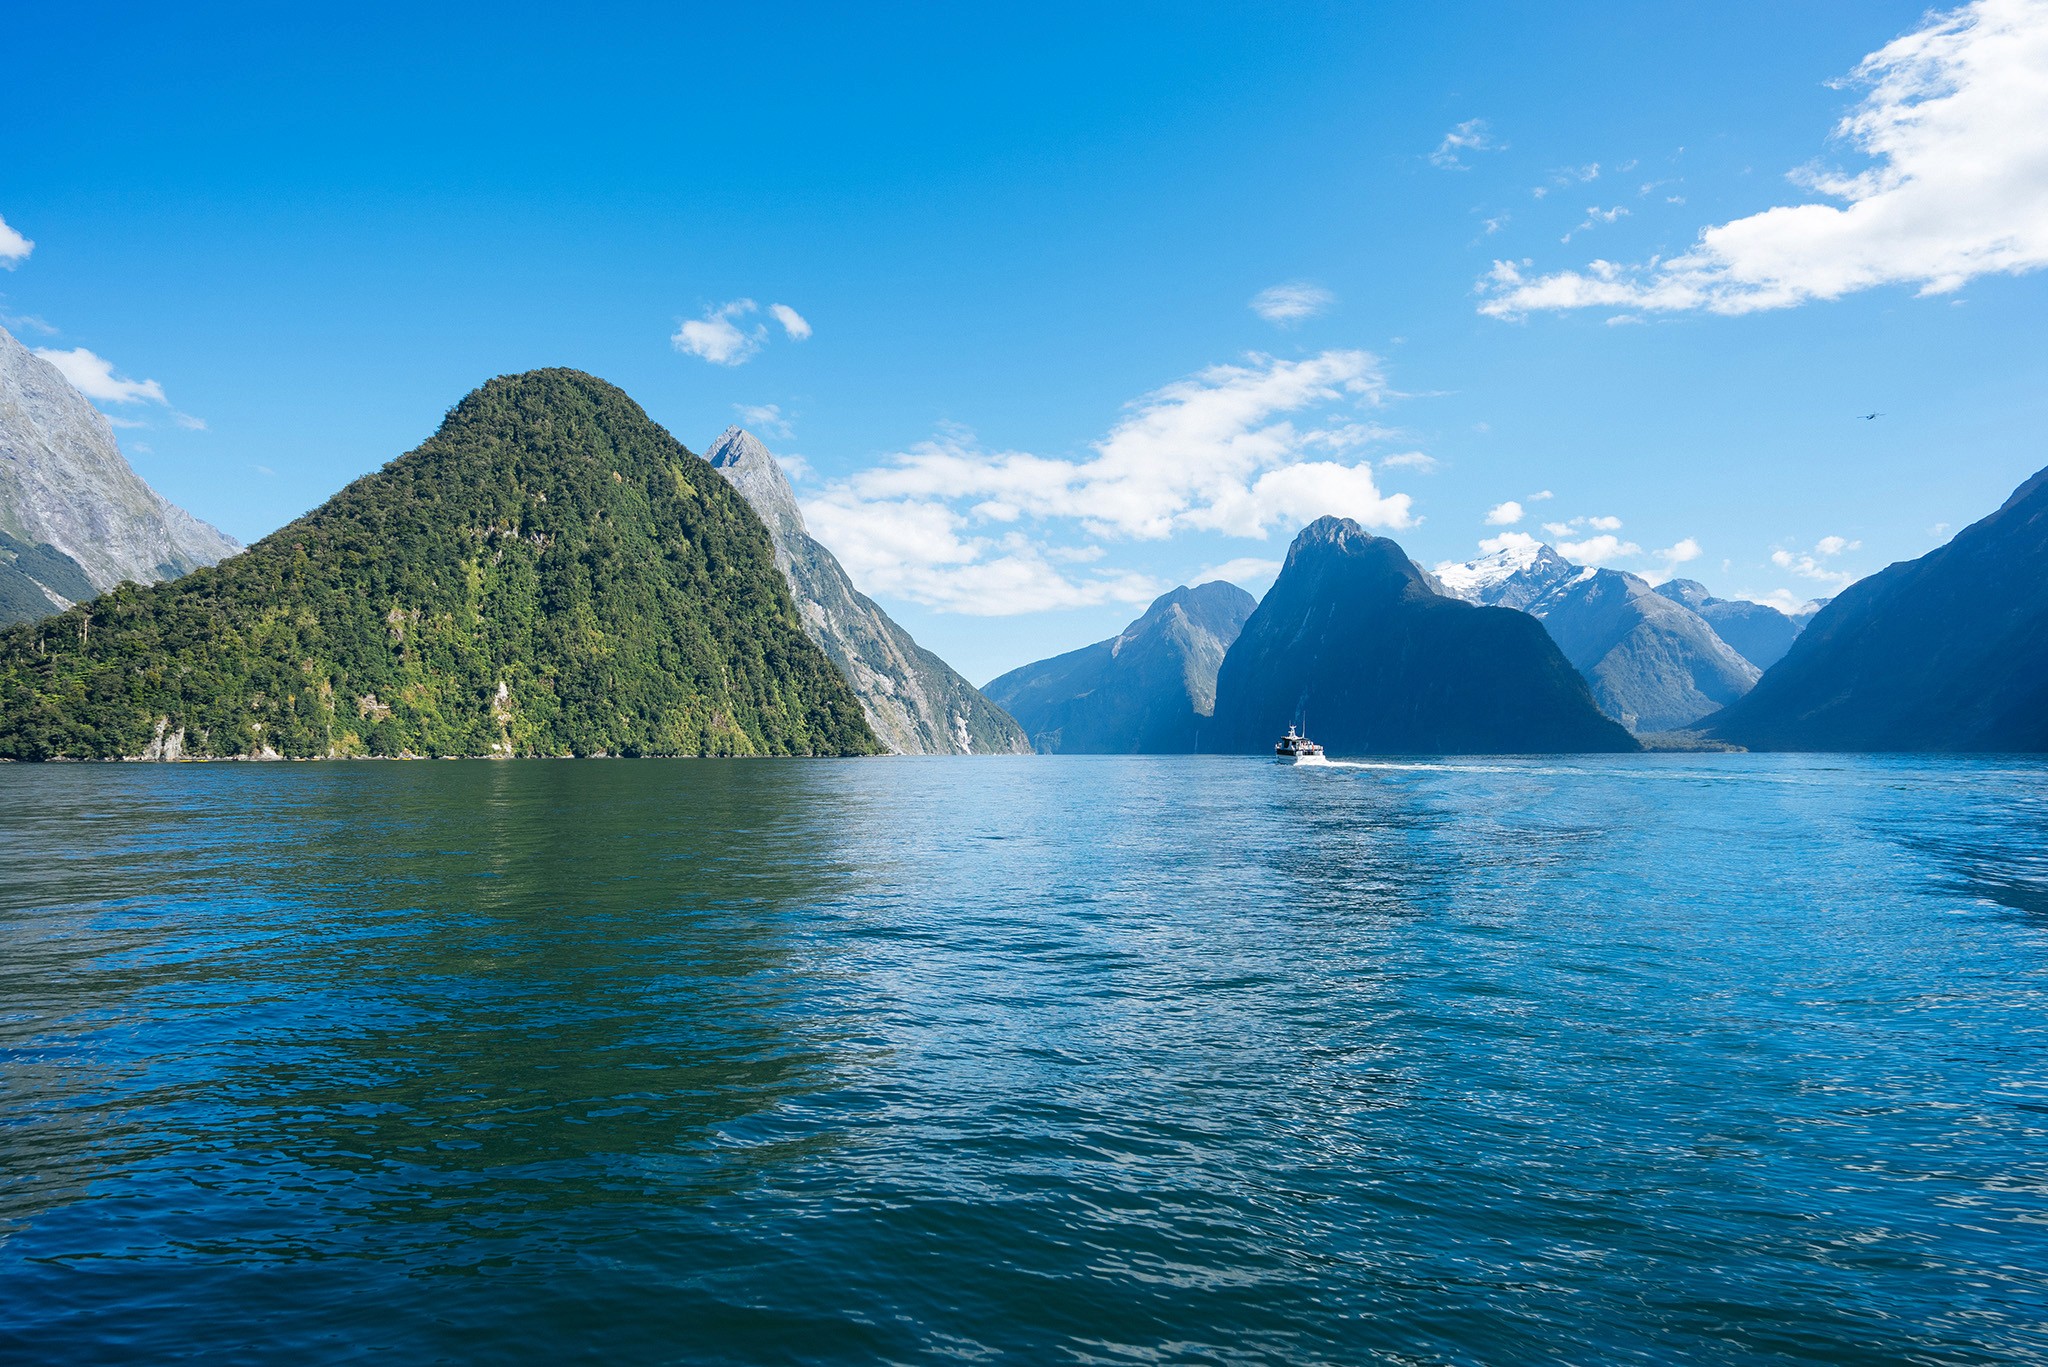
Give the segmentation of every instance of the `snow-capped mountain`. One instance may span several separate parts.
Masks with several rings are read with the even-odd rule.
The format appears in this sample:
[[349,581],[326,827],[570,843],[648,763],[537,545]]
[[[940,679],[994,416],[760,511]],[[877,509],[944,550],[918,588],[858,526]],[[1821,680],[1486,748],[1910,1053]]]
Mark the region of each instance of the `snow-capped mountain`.
[[1656,732],[1684,727],[1743,696],[1758,680],[1759,669],[1723,640],[1701,615],[1681,602],[1661,595],[1640,577],[1616,570],[1574,565],[1548,546],[1533,543],[1509,547],[1471,562],[1438,565],[1435,576],[1450,594],[1474,603],[1520,609],[1540,619],[1569,660],[1586,678],[1601,709],[1636,732]]

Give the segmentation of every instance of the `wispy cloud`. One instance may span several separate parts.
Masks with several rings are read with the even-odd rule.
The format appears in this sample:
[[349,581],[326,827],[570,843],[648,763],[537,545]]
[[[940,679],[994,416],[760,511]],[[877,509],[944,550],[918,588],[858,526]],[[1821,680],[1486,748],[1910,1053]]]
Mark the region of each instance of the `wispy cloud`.
[[1956,10],[1931,15],[1923,25],[1866,57],[1848,80],[1869,93],[1835,128],[1834,135],[1874,164],[1853,174],[1810,166],[1793,173],[1795,183],[1837,202],[1785,205],[1703,230],[1693,248],[1678,257],[1631,266],[1598,259],[1582,270],[1527,277],[1528,262],[1497,262],[1481,285],[1483,313],[1508,319],[1536,311],[1594,307],[1738,314],[1788,307],[1885,285],[1916,285],[1922,295],[1950,293],[1982,275],[2023,273],[2048,265],[2048,5],[2038,0],[1977,0]]
[[35,354],[55,367],[72,385],[92,399],[119,404],[146,402],[161,404],[169,403],[162,387],[155,379],[135,380],[117,375],[112,362],[83,347],[64,350],[38,348]]
[[1862,542],[1830,534],[1821,538],[1810,551],[1782,548],[1774,549],[1770,557],[1771,563],[1781,569],[1798,576],[1839,589],[1855,581],[1860,575],[1830,567],[1827,562],[1847,552],[1860,549]]
[[1587,211],[1587,217],[1570,231],[1565,234],[1561,241],[1568,244],[1574,235],[1599,226],[1611,224],[1630,215],[1630,210],[1623,205],[1604,210],[1592,205]]
[[1252,557],[1240,557],[1199,570],[1184,581],[1189,587],[1220,580],[1236,584],[1255,594],[1259,594],[1274,581],[1282,567],[1281,560]]
[[[741,298],[708,308],[701,318],[682,321],[670,340],[676,351],[719,365],[737,367],[753,357],[767,341],[770,333],[764,322],[741,323],[760,310],[752,298]],[[791,340],[804,341],[812,335],[811,325],[791,306],[774,302],[767,311]]]
[[1463,158],[1465,153],[1501,150],[1505,146],[1492,140],[1487,121],[1482,118],[1475,118],[1458,124],[1446,134],[1436,149],[1429,156],[1429,162],[1442,169],[1455,170],[1469,169]]
[[1249,307],[1259,316],[1268,322],[1283,327],[1293,326],[1327,311],[1336,299],[1328,289],[1308,282],[1292,282],[1272,286],[1255,295],[1249,302]]
[[1432,473],[1438,468],[1439,462],[1433,457],[1421,451],[1410,451],[1387,456],[1379,459],[1377,463],[1382,470],[1411,470],[1422,474]]
[[755,405],[735,404],[734,409],[742,425],[759,436],[781,439],[788,439],[794,435],[791,421],[776,404]]
[[772,303],[769,307],[769,312],[782,327],[789,338],[795,341],[803,341],[811,338],[813,330],[811,324],[793,308],[783,303]]
[[952,429],[832,486],[803,506],[814,531],[870,592],[897,593],[942,610],[996,615],[1107,601],[1147,601],[1157,587],[1148,576],[1099,568],[1081,576],[1065,573],[1019,524],[1101,540],[1161,540],[1187,531],[1259,539],[1331,512],[1383,529],[1412,524],[1410,497],[1380,490],[1369,461],[1349,457],[1382,430],[1348,418],[1348,412],[1381,403],[1386,387],[1377,359],[1361,351],[1330,351],[1298,361],[1253,354],[1240,363],[1215,366],[1147,394],[1080,460],[983,449],[970,432]]
[[0,269],[11,270],[27,259],[36,244],[6,222],[5,218],[0,216]]

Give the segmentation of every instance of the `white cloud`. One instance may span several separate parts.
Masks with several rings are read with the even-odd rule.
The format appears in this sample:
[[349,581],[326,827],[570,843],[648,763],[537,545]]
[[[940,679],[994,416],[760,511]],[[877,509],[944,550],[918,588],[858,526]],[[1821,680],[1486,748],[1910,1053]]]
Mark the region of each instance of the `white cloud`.
[[1458,124],[1446,134],[1437,149],[1429,155],[1430,162],[1441,169],[1460,170],[1469,169],[1462,159],[1462,153],[1469,152],[1501,150],[1505,147],[1492,141],[1486,119],[1473,119]]
[[734,409],[744,427],[760,436],[787,439],[793,437],[793,429],[790,421],[777,404],[753,405],[735,404]]
[[1660,568],[1646,573],[1643,577],[1653,584],[1661,584],[1674,576],[1678,566],[1700,558],[1703,552],[1696,538],[1686,537],[1669,547],[1651,552],[1652,557],[1662,562]]
[[1622,205],[1606,210],[1602,210],[1593,205],[1587,211],[1587,217],[1560,240],[1565,243],[1569,243],[1572,237],[1578,233],[1603,225],[1608,225],[1630,215],[1630,210]]
[[1770,557],[1772,564],[1795,575],[1840,589],[1855,581],[1860,575],[1830,568],[1825,562],[1848,551],[1860,549],[1861,541],[1830,535],[1820,539],[1810,553],[1780,548],[1773,550]]
[[1483,554],[1491,555],[1507,549],[1533,550],[1541,544],[1534,536],[1525,532],[1511,531],[1479,541],[1479,548]]
[[1380,491],[1369,462],[1339,459],[1385,430],[1344,418],[1344,411],[1378,404],[1386,390],[1378,361],[1363,351],[1332,351],[1297,361],[1254,355],[1237,364],[1216,366],[1142,396],[1084,459],[1047,458],[1020,451],[984,451],[969,432],[953,429],[829,488],[805,510],[814,531],[870,592],[898,593],[942,610],[1002,614],[1109,601],[1149,601],[1157,586],[1149,576],[1104,571],[1079,579],[1061,574],[1051,555],[1018,530],[993,539],[992,527],[1064,522],[1097,539],[1161,540],[1189,530],[1264,540],[1274,528],[1290,531],[1324,514],[1347,516],[1376,528],[1402,528],[1413,523],[1410,496]]
[[1612,516],[1595,516],[1583,519],[1584,524],[1593,529],[1601,531],[1619,531],[1623,524],[1620,518]]
[[[740,321],[758,312],[760,306],[751,298],[740,298],[707,309],[702,318],[682,321],[670,340],[676,351],[719,365],[738,366],[753,357],[771,336],[765,323],[744,324]],[[777,302],[766,310],[792,341],[804,341],[812,335],[812,327],[794,308]]]
[[1439,467],[1436,459],[1420,451],[1411,451],[1382,458],[1377,462],[1382,470],[1410,469],[1420,473],[1432,473]]
[[1306,282],[1292,282],[1269,287],[1253,297],[1248,306],[1265,321],[1284,327],[1292,326],[1323,313],[1334,303],[1335,297],[1328,289]]
[[35,354],[52,365],[76,388],[91,398],[105,402],[121,403],[151,402],[166,405],[168,401],[160,384],[153,379],[138,381],[116,376],[113,363],[83,347],[66,350],[38,348]]
[[759,349],[766,331],[758,326],[745,331],[733,320],[755,312],[757,306],[752,299],[738,299],[708,310],[702,319],[683,321],[670,340],[677,351],[720,365],[736,366],[745,362]]
[[1680,256],[1633,267],[1597,260],[1583,270],[1526,278],[1517,264],[1499,261],[1483,285],[1482,313],[1511,318],[1539,310],[1598,307],[1736,314],[1786,307],[1885,285],[1915,285],[1923,295],[1950,293],[1980,275],[2022,273],[2048,265],[2048,5],[2039,0],[1977,0],[1958,9],[1931,15],[1923,25],[1864,58],[1850,79],[1869,93],[1836,127],[1834,135],[1873,163],[1854,173],[1808,167],[1794,174],[1795,182],[1837,202],[1781,206],[1703,230],[1695,246]]
[[207,431],[207,424],[205,420],[194,415],[174,410],[171,415],[173,422],[178,426],[187,430],[200,431]]
[[12,270],[21,262],[27,259],[34,249],[35,243],[7,223],[4,218],[0,218],[0,269]]
[[1522,503],[1510,500],[1496,505],[1485,516],[1485,524],[1491,526],[1508,526],[1520,522],[1525,514]]
[[1282,561],[1252,557],[1240,557],[1199,570],[1184,581],[1189,587],[1220,580],[1231,582],[1256,594],[1271,584],[1282,567]]
[[1636,543],[1624,541],[1611,534],[1603,534],[1575,542],[1560,542],[1556,548],[1563,557],[1577,564],[1589,566],[1603,566],[1616,560],[1642,555],[1642,548]]
[[1551,500],[1555,497],[1553,492],[1547,488],[1525,496],[1525,502],[1538,502]]
[[841,486],[801,506],[811,533],[831,547],[851,574],[869,592],[899,595],[940,610],[979,616],[1003,616],[1116,602],[1145,605],[1165,587],[1149,576],[1126,572],[1100,573],[1077,579],[1063,574],[1041,548],[1019,533],[994,539],[965,535],[968,519],[943,504],[917,500],[865,502]]

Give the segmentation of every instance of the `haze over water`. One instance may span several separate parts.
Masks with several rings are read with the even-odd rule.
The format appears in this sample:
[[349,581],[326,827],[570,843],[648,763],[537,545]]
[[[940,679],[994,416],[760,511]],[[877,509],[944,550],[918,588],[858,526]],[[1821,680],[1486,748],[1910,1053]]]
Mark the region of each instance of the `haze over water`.
[[41,1362],[557,1361],[1668,1361],[1957,1362],[2048,1361],[2048,765],[2035,761],[1711,755],[1296,770],[1231,758],[6,767],[0,770],[0,1146],[0,1357]]

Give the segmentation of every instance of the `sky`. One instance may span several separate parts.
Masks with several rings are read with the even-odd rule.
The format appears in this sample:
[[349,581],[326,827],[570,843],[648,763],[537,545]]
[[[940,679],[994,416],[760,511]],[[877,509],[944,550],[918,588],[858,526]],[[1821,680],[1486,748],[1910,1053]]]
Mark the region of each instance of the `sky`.
[[974,680],[1111,635],[1171,585],[1222,576],[1263,591],[1298,527],[1327,512],[1355,517],[1429,566],[1536,537],[1574,558],[1789,606],[1939,545],[2048,461],[2048,0],[1985,0],[1958,8],[1778,0],[1714,5],[682,6],[32,7],[8,19],[6,155],[0,158],[0,320],[102,404],[138,472],[179,504],[250,542],[425,439],[459,398],[492,375],[567,364],[616,382],[693,451],[740,422],[784,457],[813,531],[908,629]]

